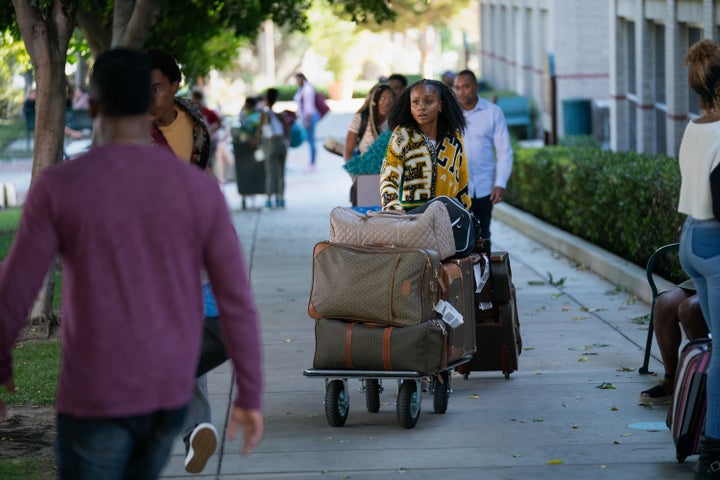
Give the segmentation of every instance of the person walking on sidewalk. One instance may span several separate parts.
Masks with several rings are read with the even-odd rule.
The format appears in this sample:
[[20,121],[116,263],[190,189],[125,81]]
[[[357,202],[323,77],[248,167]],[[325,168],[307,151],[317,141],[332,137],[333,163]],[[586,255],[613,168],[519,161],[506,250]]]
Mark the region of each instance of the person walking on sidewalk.
[[321,116],[316,106],[315,100],[316,94],[316,90],[303,73],[297,73],[295,77],[298,89],[294,96],[294,100],[298,106],[298,118],[300,118],[306,131],[306,136],[310,149],[310,164],[308,168],[308,172],[314,172],[316,167],[317,148],[315,134],[315,128]]
[[[62,360],[57,398],[57,466],[59,479],[157,478],[169,455],[175,438],[180,431],[192,393],[202,328],[201,270],[205,268],[214,286],[226,343],[235,367],[237,393],[229,421],[229,438],[243,428],[243,453],[248,454],[257,446],[263,434],[262,399],[262,360],[258,317],[242,252],[223,196],[213,179],[181,162],[169,150],[152,146],[149,118],[151,65],[145,52],[120,48],[98,55],[90,77],[90,111],[96,126],[96,146],[76,159],[42,171],[30,187],[15,241],[0,270],[0,383],[13,392],[11,351],[52,260],[58,253],[63,261],[62,323]],[[0,400],[0,416],[6,416],[6,407]]]
[[[711,40],[701,40],[690,47],[686,57],[689,86],[700,96],[700,105],[704,112],[703,116],[689,121],[683,135],[679,151],[679,162],[681,177],[678,211],[687,215],[681,234],[679,252],[682,267],[695,283],[702,312],[711,334],[715,336],[720,335],[720,222],[714,214],[715,206],[713,200],[712,189],[720,160],[720,45]],[[707,408],[704,434],[700,440],[696,479],[720,479],[720,342],[714,341],[712,345],[712,354],[707,376]]]
[[460,107],[451,90],[440,81],[423,79],[410,86],[397,100],[390,114],[389,125],[392,133],[380,174],[380,189],[382,210],[407,210],[423,205],[437,196],[446,195],[457,199],[469,210],[472,202],[468,193],[468,169],[461,132],[465,127],[465,121]]
[[469,70],[462,70],[455,78],[455,92],[458,100],[462,107],[467,126],[463,135],[470,174],[469,189],[472,200],[472,211],[480,226],[479,236],[485,239],[490,239],[490,225],[493,206],[501,201],[512,170],[513,154],[509,133],[503,112],[498,106],[478,96],[478,83],[475,74]]
[[[212,175],[210,162],[211,150],[211,137],[200,105],[194,101],[176,97],[182,78],[180,69],[175,59],[167,52],[157,49],[149,49],[147,53],[151,62],[152,101],[150,111],[153,123],[152,135],[155,143],[173,151],[178,158],[198,167]],[[206,375],[201,375],[197,379],[182,432],[186,448],[185,469],[191,473],[200,473],[217,448],[218,440],[218,433],[211,420],[211,412]],[[207,278],[203,275],[203,288],[207,288]]]
[[204,169],[208,168],[211,148],[211,138],[207,124],[199,105],[190,99],[177,97],[182,79],[182,74],[174,58],[168,53],[158,49],[147,50],[153,66],[152,81],[152,101],[150,111],[153,120],[152,127],[152,137],[157,145],[168,147],[181,159]]

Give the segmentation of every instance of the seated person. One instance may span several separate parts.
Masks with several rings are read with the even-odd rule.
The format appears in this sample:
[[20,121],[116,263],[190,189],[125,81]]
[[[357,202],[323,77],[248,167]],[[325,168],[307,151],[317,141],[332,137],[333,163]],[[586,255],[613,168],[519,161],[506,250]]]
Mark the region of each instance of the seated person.
[[688,280],[659,296],[655,304],[653,318],[656,339],[662,359],[665,372],[664,377],[660,384],[642,392],[637,400],[639,404],[651,403],[657,405],[670,403],[674,389],[676,371],[678,366],[679,356],[678,352],[682,341],[682,335],[681,326],[689,340],[708,337],[708,329],[704,319],[692,280]]

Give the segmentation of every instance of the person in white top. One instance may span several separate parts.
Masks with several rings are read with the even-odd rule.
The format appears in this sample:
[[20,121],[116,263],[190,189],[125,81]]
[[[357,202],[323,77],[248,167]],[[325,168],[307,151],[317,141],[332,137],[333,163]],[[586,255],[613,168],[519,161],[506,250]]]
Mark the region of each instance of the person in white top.
[[298,106],[298,118],[302,119],[303,125],[306,131],[306,136],[310,149],[310,163],[309,170],[314,171],[316,164],[317,149],[315,142],[315,127],[321,116],[316,107],[315,100],[316,91],[312,84],[309,82],[303,73],[297,73],[295,76],[298,87],[298,89],[294,96],[294,100]]
[[478,96],[478,83],[475,74],[469,70],[462,70],[455,78],[455,92],[466,119],[467,125],[463,135],[469,170],[469,190],[472,201],[472,212],[480,224],[479,236],[485,239],[490,239],[490,224],[493,205],[502,201],[503,195],[512,170],[513,154],[509,133],[503,112],[498,106]]
[[[703,314],[711,334],[717,335],[720,330],[720,223],[713,213],[713,201],[711,189],[711,174],[720,163],[720,45],[710,40],[703,40],[690,47],[686,57],[689,85],[700,97],[700,106],[704,112],[703,116],[689,122],[684,132],[679,151],[681,182],[678,211],[687,215],[680,237],[680,261],[684,270],[694,281]],[[707,406],[705,430],[700,442],[696,479],[720,479],[720,342],[713,342],[711,360],[707,376]]]

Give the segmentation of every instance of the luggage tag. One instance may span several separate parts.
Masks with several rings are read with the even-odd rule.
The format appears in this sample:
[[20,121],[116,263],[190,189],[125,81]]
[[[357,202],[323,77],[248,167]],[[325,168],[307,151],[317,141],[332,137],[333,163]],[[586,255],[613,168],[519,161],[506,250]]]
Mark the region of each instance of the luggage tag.
[[[485,267],[484,271],[481,270],[481,266],[482,262],[476,263],[473,265],[473,269],[476,282],[477,286],[475,293],[480,293],[489,279],[490,271],[490,261],[487,255],[483,252],[482,256],[484,260]],[[479,302],[478,307],[479,305],[480,310],[489,310],[493,308],[492,302]]]
[[433,309],[440,314],[443,321],[453,328],[457,328],[463,324],[464,322],[462,314],[456,310],[454,306],[447,302],[441,299],[436,304]]

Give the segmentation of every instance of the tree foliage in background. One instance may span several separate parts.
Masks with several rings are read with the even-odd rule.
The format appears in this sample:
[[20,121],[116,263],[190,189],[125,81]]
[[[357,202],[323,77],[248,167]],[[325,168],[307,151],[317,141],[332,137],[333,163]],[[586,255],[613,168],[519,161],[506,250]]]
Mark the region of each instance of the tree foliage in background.
[[[23,75],[30,67],[30,59],[25,49],[23,42],[15,38],[11,33],[7,32],[0,32],[0,85],[12,85],[13,79],[16,75]],[[0,118],[6,118],[15,112],[11,110],[17,107],[22,101],[22,93],[13,88],[4,88],[0,90]]]

